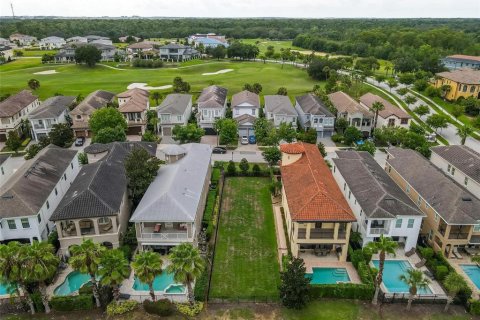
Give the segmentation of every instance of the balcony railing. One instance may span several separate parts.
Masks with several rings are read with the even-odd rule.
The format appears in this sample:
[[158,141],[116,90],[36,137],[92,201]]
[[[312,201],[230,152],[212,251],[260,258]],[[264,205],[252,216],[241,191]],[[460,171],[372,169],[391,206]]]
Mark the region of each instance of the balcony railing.
[[438,230],[441,235],[444,236],[445,236],[446,229],[441,227],[438,229]]
[[311,229],[310,234],[310,239],[333,239],[334,235],[334,230],[332,229]]
[[388,230],[384,228],[370,228],[370,234],[374,234],[377,235],[375,234],[381,235],[379,234],[384,234],[388,233]]
[[175,233],[166,232],[162,233],[142,233],[142,238],[146,239],[161,240],[184,240],[189,239],[187,232],[181,232]]
[[451,239],[467,239],[469,234],[470,233],[450,233],[448,238]]

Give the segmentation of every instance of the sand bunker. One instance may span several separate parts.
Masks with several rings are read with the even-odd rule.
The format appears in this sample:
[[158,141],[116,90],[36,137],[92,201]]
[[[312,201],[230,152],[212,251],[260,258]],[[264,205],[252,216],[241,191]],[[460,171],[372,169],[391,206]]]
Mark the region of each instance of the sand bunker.
[[168,89],[172,87],[172,85],[167,85],[155,87],[149,86],[147,86],[147,83],[133,83],[129,85],[128,84],[127,89],[131,89],[138,88],[146,90],[159,90]]
[[34,73],[34,74],[39,75],[45,75],[59,73],[55,70],[45,70],[47,71],[43,71]]
[[201,74],[204,76],[211,75],[216,75],[226,73],[233,71],[233,69],[222,69],[224,70],[220,70],[216,72],[209,73],[205,73]]

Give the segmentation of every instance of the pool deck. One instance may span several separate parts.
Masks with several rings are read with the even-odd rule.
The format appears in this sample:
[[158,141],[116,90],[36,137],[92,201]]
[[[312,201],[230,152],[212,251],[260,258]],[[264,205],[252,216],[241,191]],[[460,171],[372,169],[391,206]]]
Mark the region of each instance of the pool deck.
[[47,287],[47,296],[49,297],[53,297],[54,295],[54,291],[57,287],[63,283],[68,275],[69,274],[74,271],[70,265],[69,265],[64,269],[60,269],[57,273],[56,280],[55,278],[53,283]]
[[451,258],[447,260],[451,265],[457,272],[459,274],[463,276],[466,281],[468,286],[471,288],[472,292],[472,297],[475,299],[480,299],[480,291],[470,278],[464,271],[461,267],[460,265],[478,265],[474,262],[472,262],[470,257],[465,254],[463,254],[462,259],[455,259]]

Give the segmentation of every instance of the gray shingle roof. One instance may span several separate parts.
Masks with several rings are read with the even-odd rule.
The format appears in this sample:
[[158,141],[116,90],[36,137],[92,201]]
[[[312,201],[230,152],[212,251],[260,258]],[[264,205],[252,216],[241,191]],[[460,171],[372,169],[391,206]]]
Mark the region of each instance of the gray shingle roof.
[[201,94],[197,100],[198,108],[224,108],[228,90],[225,88],[213,85],[203,89]]
[[0,188],[0,218],[14,217],[32,215],[36,215],[47,199],[60,179],[62,178],[63,174],[77,154],[77,151],[65,149],[51,145],[42,150],[32,159],[27,161],[8,181],[5,185]]
[[0,103],[0,117],[10,117],[14,115],[23,109],[36,100],[38,97],[33,95],[29,90],[23,90],[18,93],[9,97]]
[[56,118],[59,116],[75,101],[76,97],[72,96],[56,96],[47,99],[35,110],[29,114],[29,119],[39,119]]
[[371,93],[367,93],[359,98],[360,102],[362,103],[370,109],[375,102],[379,102],[383,104],[384,109],[378,112],[378,115],[383,118],[386,118],[393,115],[399,118],[411,119],[410,115],[401,109],[395,106],[388,101],[377,95]]
[[387,159],[387,163],[404,178],[441,217],[449,224],[476,224],[480,217],[480,200],[454,181],[417,152],[409,149],[391,148],[387,151],[394,158]]
[[246,102],[254,107],[259,108],[260,106],[260,100],[259,95],[256,94],[247,90],[245,90],[240,92],[233,95],[232,98],[232,107],[235,107]]
[[464,145],[451,145],[449,146],[440,146],[432,147],[431,150],[434,153],[438,155],[445,160],[464,173],[473,180],[480,183],[480,154],[472,149]]
[[333,159],[334,164],[342,175],[355,198],[358,202],[368,218],[375,218],[394,219],[398,216],[423,216],[423,214],[409,198],[388,175],[368,152],[344,151],[337,151],[338,158]]
[[1,165],[5,162],[7,162],[5,161],[11,157],[11,155],[9,154],[0,154],[0,165]]
[[204,188],[206,179],[209,179],[208,174],[210,163],[212,149],[210,145],[194,143],[181,145],[187,152],[184,157],[172,164],[162,166],[159,170],[156,178],[149,187],[135,211],[130,221],[135,222],[147,221],[154,222],[194,222],[203,192],[207,192]]
[[105,106],[110,102],[114,100],[115,94],[110,92],[101,90],[97,90],[88,95],[85,99],[80,102],[70,113],[74,115],[88,113],[86,114],[91,114],[95,110]]
[[302,110],[307,114],[319,115],[323,115],[329,117],[334,117],[334,116],[319,98],[310,93],[302,96],[298,96],[295,98],[299,105]]
[[188,94],[169,94],[162,102],[157,108],[157,113],[163,113],[177,115],[183,115],[192,99],[192,95]]
[[297,114],[289,98],[289,97],[281,95],[266,95],[265,97],[264,95],[265,105],[265,109],[267,112],[271,112],[275,114],[295,115],[296,116]]

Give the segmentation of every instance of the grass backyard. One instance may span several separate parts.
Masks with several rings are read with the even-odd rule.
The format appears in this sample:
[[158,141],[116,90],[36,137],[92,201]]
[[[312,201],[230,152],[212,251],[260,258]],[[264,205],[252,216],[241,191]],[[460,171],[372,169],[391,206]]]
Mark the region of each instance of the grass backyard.
[[279,265],[277,259],[276,239],[271,200],[268,186],[270,182],[269,178],[246,177],[238,177],[236,178],[226,178],[224,186],[222,208],[219,225],[210,291],[210,298],[241,299],[278,299],[279,274]]

